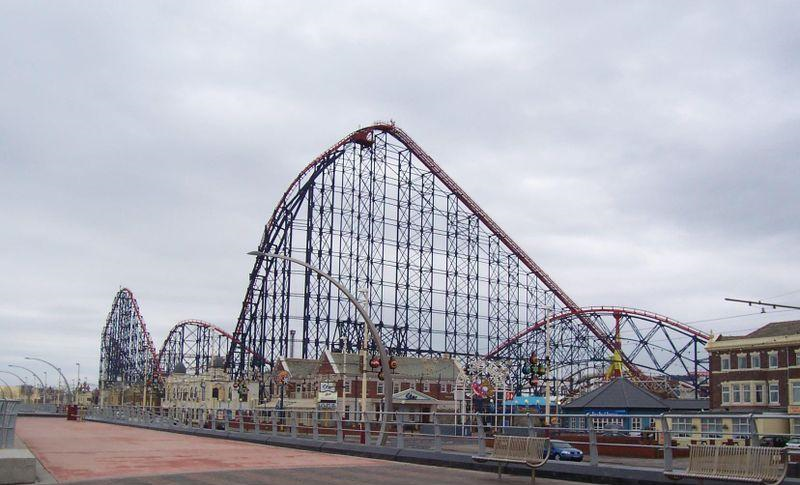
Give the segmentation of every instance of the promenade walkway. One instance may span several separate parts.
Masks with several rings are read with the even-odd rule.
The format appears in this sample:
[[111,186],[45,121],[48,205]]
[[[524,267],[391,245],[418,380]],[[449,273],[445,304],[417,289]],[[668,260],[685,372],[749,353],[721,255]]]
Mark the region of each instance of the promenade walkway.
[[[520,476],[504,476],[502,483],[491,473],[409,464],[201,437],[93,422],[72,422],[56,418],[18,418],[17,434],[57,481],[75,483],[156,484],[270,484],[279,485],[300,483],[329,485],[371,483],[378,485],[438,484],[455,485],[485,484],[490,485],[529,483],[529,478]],[[568,484],[572,482],[539,478],[536,483],[542,485]]]

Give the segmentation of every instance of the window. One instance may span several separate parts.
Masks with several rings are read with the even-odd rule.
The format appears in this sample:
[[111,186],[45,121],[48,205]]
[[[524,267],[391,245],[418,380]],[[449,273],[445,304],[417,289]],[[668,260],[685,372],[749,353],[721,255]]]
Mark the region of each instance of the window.
[[344,393],[346,394],[350,394],[351,392],[351,381],[350,381],[346,379],[344,381]]
[[746,384],[742,384],[742,393],[743,403],[751,403],[751,384],[749,383],[744,383]]
[[730,403],[730,386],[726,384],[727,385],[722,385],[721,396],[722,403]]
[[595,429],[600,430],[604,429],[607,427],[611,427],[611,429],[622,429],[624,424],[623,422],[623,418],[619,418],[615,417],[609,418],[604,417],[602,418],[593,418],[593,425]]
[[742,439],[749,438],[750,431],[750,427],[748,418],[733,418],[732,423],[733,439]]
[[774,405],[778,405],[780,400],[779,397],[779,388],[777,382],[769,382],[769,404]]
[[642,428],[642,418],[638,417],[632,417],[630,420],[630,427],[632,431],[640,431]]
[[692,433],[692,427],[691,418],[685,417],[687,418],[672,418],[672,428],[673,436],[678,437],[690,437]]
[[729,370],[730,368],[730,356],[728,355],[721,355],[720,359],[721,365],[721,370]]
[[377,384],[377,394],[383,394],[384,392],[384,382],[380,381]]
[[754,385],[755,391],[755,402],[758,403],[764,403],[764,385],[759,383],[758,383]]
[[400,391],[400,382],[394,382],[393,385],[393,393],[396,393]]
[[778,366],[778,355],[777,351],[773,351],[768,353],[769,364],[769,368],[777,368]]
[[701,418],[701,430],[703,438],[722,438],[723,426],[722,422],[722,418]]
[[350,409],[351,409],[349,405],[345,405],[344,409],[344,413],[343,420],[349,420],[350,418]]
[[796,436],[800,435],[800,419],[793,419],[791,420],[792,424],[792,436]]
[[430,392],[430,383],[428,382],[424,382],[423,385],[423,392]]
[[732,385],[733,393],[733,398],[732,402],[735,403],[741,403],[741,385],[739,384],[734,384]]
[[215,388],[212,389],[212,398],[214,399],[218,399],[219,397],[219,389],[215,387]]
[[795,404],[800,404],[800,381],[792,381],[791,385],[792,397],[792,403]]
[[747,355],[745,354],[737,354],[737,368],[739,369],[743,369],[747,368]]
[[800,349],[796,349],[798,350],[795,350],[795,364],[796,366],[800,366]]
[[754,368],[761,368],[761,357],[760,353],[753,353],[750,355],[751,363],[751,367]]

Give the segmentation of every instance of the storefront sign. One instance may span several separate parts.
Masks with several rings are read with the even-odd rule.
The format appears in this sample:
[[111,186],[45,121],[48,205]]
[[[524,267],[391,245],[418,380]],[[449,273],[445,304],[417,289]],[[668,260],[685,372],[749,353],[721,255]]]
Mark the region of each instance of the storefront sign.
[[320,385],[318,395],[318,400],[320,403],[325,402],[331,402],[335,403],[337,400],[336,382],[321,382]]

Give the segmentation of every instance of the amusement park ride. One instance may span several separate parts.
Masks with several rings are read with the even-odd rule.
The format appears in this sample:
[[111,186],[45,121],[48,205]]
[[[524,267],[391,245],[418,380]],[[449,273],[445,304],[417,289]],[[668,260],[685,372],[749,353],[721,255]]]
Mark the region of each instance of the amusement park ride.
[[[706,392],[708,361],[704,346],[711,336],[678,321],[644,310],[613,306],[580,307],[442,168],[394,123],[378,123],[352,132],[308,164],[289,185],[265,226],[257,251],[292,257],[323,271],[348,288],[366,288],[366,308],[390,354],[409,356],[450,356],[472,371],[473,383],[491,376],[513,393],[556,392],[563,396],[579,394],[596,381],[623,374],[662,394],[702,395]],[[288,260],[257,256],[233,333],[199,321],[180,322],[157,354],[131,291],[123,288],[116,296],[103,331],[100,376],[101,386],[123,383],[158,384],[181,361],[190,372],[202,373],[214,355],[226,355],[226,368],[233,379],[264,380],[279,357],[289,355],[290,333],[297,332],[300,356],[311,359],[342,341],[346,350],[364,348],[363,319],[328,279]],[[378,355],[374,342],[366,345],[372,355]],[[467,393],[478,393],[469,385]]]

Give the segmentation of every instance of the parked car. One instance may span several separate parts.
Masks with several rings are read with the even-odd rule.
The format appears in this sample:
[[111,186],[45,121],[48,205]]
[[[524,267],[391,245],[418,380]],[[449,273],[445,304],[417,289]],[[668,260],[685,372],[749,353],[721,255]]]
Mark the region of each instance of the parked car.
[[766,436],[761,438],[760,443],[761,446],[778,447],[782,447],[787,445],[787,441],[786,437],[780,436]]
[[565,441],[559,440],[551,440],[551,445],[549,458],[556,460],[582,461],[583,457],[583,452],[572,446],[572,445]]
[[794,449],[800,449],[800,438],[791,438],[790,440],[786,442],[786,447]]

